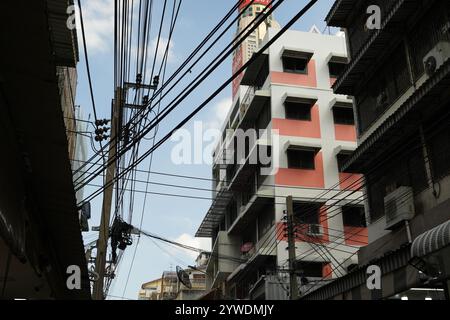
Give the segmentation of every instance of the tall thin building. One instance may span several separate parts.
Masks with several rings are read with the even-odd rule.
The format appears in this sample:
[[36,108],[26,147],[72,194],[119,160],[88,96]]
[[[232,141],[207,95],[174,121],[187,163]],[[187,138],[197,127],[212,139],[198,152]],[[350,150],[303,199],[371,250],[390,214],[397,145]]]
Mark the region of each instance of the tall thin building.
[[[271,14],[266,21],[259,26],[250,36],[246,38],[243,42],[235,51],[233,55],[233,74],[244,64],[249,60],[255,51],[256,51],[266,35],[268,28],[280,28],[279,24],[274,19]],[[240,17],[238,24],[237,35],[250,25],[257,15],[263,11],[268,6],[271,1],[269,0],[254,0],[252,4],[247,8],[251,0],[244,0],[239,8],[239,13]],[[242,73],[233,83],[232,89],[234,100],[237,96],[243,75]]]

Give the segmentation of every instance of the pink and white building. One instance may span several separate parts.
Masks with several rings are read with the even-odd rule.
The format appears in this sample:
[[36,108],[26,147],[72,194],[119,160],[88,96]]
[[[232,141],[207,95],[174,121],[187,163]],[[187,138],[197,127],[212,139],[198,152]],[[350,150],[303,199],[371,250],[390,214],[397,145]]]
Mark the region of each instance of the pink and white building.
[[[356,251],[367,243],[367,233],[362,192],[357,190],[362,176],[340,171],[340,165],[357,145],[355,124],[351,98],[333,94],[331,87],[347,58],[345,37],[325,35],[314,28],[309,32],[288,31],[247,69],[240,79],[240,87],[234,89],[233,105],[223,126],[223,134],[214,154],[213,176],[214,200],[195,236],[212,238],[213,252],[207,267],[209,287],[223,298],[252,299],[287,299],[288,270],[288,255],[285,225],[286,197],[293,196],[296,227],[296,265],[301,291],[306,291],[322,282],[316,281],[343,276],[357,261]],[[270,154],[272,172],[268,175],[267,165],[250,161],[261,154]],[[239,139],[239,128],[248,133],[250,129],[257,129],[256,139]],[[279,31],[276,27],[267,29],[263,39],[258,44],[259,48]],[[243,144],[244,154],[238,155],[239,144]]]

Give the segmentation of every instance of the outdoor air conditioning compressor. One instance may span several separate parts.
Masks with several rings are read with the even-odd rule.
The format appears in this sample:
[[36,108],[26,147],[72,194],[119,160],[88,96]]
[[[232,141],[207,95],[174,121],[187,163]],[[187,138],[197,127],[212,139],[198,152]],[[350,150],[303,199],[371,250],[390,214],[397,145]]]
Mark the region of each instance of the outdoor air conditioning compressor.
[[397,189],[393,192],[387,195],[384,199],[384,204],[386,220],[386,230],[392,230],[400,224],[413,218],[415,214],[413,191],[411,187],[402,186]]
[[425,71],[428,76],[432,76],[446,61],[446,60],[450,58],[450,42],[446,41],[441,41],[427,54],[423,60]]

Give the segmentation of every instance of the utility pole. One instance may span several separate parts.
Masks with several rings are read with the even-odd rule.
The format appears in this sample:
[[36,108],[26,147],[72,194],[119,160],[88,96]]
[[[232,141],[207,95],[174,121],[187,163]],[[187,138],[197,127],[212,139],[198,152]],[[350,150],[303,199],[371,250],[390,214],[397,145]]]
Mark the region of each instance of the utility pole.
[[[97,253],[95,267],[95,272],[99,275],[98,280],[94,283],[93,294],[93,299],[98,300],[104,300],[104,284],[107,250],[109,234],[109,225],[111,213],[112,201],[114,186],[112,182],[116,173],[116,161],[113,161],[106,169],[106,176],[104,181],[104,185],[107,186],[103,191],[103,199],[101,221],[99,229],[99,238],[97,244]],[[107,163],[110,163],[111,160],[115,158],[117,151],[120,113],[120,109],[123,98],[123,91],[121,88],[117,88],[115,94],[115,98],[113,102],[111,124],[110,144]]]
[[295,242],[294,223],[293,200],[292,196],[288,196],[286,201],[287,211],[287,226],[288,244],[289,264],[290,286],[290,300],[296,300],[299,298],[298,289],[297,277],[295,267],[296,256],[295,249],[296,251]]

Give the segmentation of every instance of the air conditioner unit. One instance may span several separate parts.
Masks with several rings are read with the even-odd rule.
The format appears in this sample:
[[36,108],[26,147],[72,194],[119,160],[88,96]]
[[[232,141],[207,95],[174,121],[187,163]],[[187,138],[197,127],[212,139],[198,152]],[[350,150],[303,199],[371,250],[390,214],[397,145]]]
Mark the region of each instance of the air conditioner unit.
[[323,235],[323,229],[322,225],[318,224],[311,224],[309,225],[308,226],[307,235],[313,237],[319,237]]
[[450,42],[446,41],[441,41],[427,54],[423,60],[425,71],[428,76],[432,76],[446,61],[446,60],[450,58]]
[[387,195],[384,199],[384,205],[386,220],[386,230],[391,230],[403,222],[411,220],[415,214],[414,202],[413,191],[411,187],[404,186],[397,189],[393,192]]

